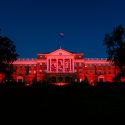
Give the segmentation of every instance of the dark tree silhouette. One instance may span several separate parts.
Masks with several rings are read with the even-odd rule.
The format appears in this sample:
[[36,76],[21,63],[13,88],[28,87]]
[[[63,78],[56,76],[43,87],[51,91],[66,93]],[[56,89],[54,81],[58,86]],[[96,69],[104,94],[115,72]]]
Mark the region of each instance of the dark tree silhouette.
[[118,67],[120,71],[119,74],[116,75],[116,78],[120,79],[121,77],[125,76],[125,28],[121,25],[117,25],[119,26],[116,26],[110,34],[105,34],[104,40],[104,44],[106,47],[106,52],[108,55],[108,56],[107,60],[112,62],[115,66],[116,67]]
[[5,74],[5,78],[11,77],[11,73],[12,74],[14,70],[13,69],[13,62],[17,59],[18,55],[16,52],[16,46],[15,46],[13,41],[12,40],[5,36],[2,36],[0,33],[0,72]]

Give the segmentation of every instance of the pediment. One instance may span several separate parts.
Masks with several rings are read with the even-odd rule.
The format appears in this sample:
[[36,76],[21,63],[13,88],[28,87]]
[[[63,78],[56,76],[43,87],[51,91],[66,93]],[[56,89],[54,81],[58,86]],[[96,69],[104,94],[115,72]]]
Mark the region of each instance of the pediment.
[[63,55],[68,56],[66,55],[71,55],[73,54],[63,49],[59,49],[57,50],[56,50],[48,54],[51,55],[59,56]]

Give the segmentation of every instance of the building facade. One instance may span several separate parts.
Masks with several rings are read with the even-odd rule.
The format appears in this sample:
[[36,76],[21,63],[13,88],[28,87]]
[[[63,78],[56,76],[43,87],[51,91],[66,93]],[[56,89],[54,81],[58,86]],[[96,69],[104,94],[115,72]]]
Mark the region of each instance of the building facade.
[[[52,83],[61,82],[81,82],[87,79],[91,85],[97,81],[103,81],[112,82],[112,80],[114,77],[118,72],[114,65],[109,62],[104,58],[84,58],[84,54],[82,53],[74,53],[67,51],[63,49],[58,49],[54,51],[49,53],[41,53],[37,54],[37,58],[23,59],[19,59],[14,62],[14,67],[15,71],[12,75],[15,81],[19,82],[23,82],[32,84],[34,81],[41,82],[47,81]],[[2,80],[4,76],[3,74],[0,74],[0,80]]]

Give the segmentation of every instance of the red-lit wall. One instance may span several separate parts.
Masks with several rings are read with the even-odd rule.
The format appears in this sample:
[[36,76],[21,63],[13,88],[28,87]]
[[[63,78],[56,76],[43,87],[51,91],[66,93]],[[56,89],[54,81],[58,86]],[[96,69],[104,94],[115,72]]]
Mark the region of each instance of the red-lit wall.
[[[37,55],[37,58],[33,59],[19,59],[13,63],[14,67],[16,70],[12,75],[15,81],[22,81],[28,83],[32,83],[35,81],[43,81],[46,79],[46,75],[52,74],[52,73],[56,74],[55,73],[59,74],[60,72],[65,74],[66,73],[71,74],[69,73],[76,74],[76,76],[75,81],[79,81],[80,82],[84,81],[85,77],[87,78],[90,83],[94,83],[96,81],[107,81],[112,82],[113,77],[118,73],[118,71],[111,63],[106,61],[106,59],[100,58],[102,59],[92,58],[84,58],[84,54],[82,53],[72,53],[62,49],[58,49],[50,53],[43,54],[41,53]],[[52,61],[55,61],[56,70],[52,71],[54,70],[51,71]],[[58,68],[59,68],[60,61],[62,61],[62,66],[64,67],[62,71],[57,69]],[[0,73],[0,80],[1,82],[4,77],[4,74]],[[66,71],[66,61],[69,61],[69,69],[68,67]],[[121,79],[124,81],[125,81],[125,79]]]

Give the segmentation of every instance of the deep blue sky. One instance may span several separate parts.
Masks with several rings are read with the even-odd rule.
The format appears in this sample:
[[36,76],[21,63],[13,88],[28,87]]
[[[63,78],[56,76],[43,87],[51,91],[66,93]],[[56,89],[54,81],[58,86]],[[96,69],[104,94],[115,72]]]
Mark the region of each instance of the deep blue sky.
[[17,51],[20,55],[20,57],[36,57],[36,54],[40,52],[45,52],[52,51],[59,48],[59,32],[64,32],[65,35],[62,42],[61,47],[69,51],[78,52],[83,52],[85,55],[85,57],[106,57],[105,48],[102,44],[104,37],[105,33],[111,32],[114,26],[121,24],[125,26],[125,0],[0,0],[0,28],[2,28],[2,35],[5,35],[12,39],[15,43],[17,48]]

